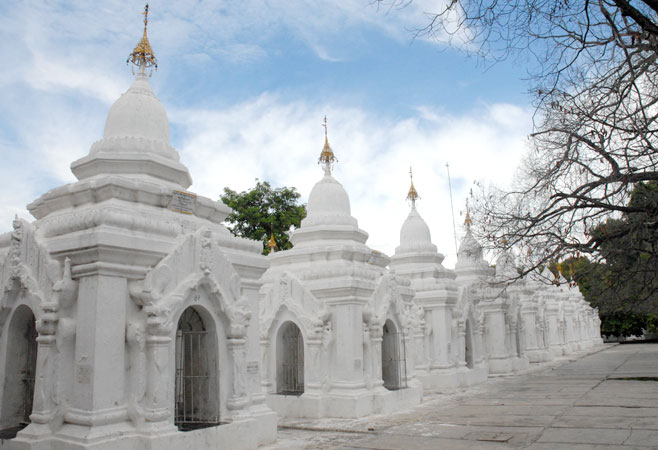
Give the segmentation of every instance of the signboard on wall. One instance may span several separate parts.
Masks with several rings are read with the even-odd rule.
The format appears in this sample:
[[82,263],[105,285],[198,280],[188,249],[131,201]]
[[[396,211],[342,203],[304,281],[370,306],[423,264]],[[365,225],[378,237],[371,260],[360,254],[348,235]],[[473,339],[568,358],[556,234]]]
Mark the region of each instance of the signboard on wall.
[[173,211],[185,214],[193,214],[197,196],[194,194],[182,191],[174,190],[172,196],[169,207]]

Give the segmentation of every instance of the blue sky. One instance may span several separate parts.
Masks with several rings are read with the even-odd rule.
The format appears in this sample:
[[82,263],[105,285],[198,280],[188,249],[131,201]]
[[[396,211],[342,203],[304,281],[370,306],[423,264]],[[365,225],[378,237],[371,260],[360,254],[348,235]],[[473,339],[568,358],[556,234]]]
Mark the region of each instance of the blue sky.
[[[408,212],[409,165],[414,167],[414,182],[421,196],[418,207],[449,267],[454,264],[454,243],[445,164],[449,162],[459,236],[462,207],[474,180],[499,184],[509,182],[524,151],[532,119],[523,62],[511,61],[491,66],[439,41],[414,36],[414,30],[426,25],[426,12],[439,10],[441,1],[417,1],[404,8],[378,8],[370,0],[312,1],[154,1],[150,2],[149,40],[160,63],[150,82],[169,115],[173,142],[195,181],[189,190],[216,199],[225,185],[239,191],[251,187],[256,177],[280,185],[295,186],[305,198],[322,173],[316,162],[323,144],[322,117],[328,116],[330,142],[339,160],[334,174],[350,194],[353,215],[370,235],[369,245],[390,255],[399,243],[399,229]],[[14,214],[31,219],[24,206],[49,189],[75,180],[68,167],[72,161],[87,154],[92,143],[101,138],[108,108],[129,86],[133,76],[124,61],[141,37],[143,2],[114,0],[100,2],[3,0],[0,4],[0,53],[4,59],[0,79],[0,173],[5,183],[0,195],[0,227],[9,229]]]

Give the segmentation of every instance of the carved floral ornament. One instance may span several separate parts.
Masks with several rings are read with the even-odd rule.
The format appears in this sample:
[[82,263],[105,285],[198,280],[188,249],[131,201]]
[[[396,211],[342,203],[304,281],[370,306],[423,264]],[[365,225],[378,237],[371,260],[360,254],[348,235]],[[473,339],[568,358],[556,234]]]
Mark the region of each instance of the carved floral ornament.
[[388,273],[381,277],[378,285],[368,303],[364,308],[362,313],[363,321],[371,330],[371,334],[378,335],[385,322],[388,317],[396,317],[405,335],[409,334],[411,330],[418,331],[424,324],[424,319],[418,315],[418,310],[415,309],[412,302],[406,300],[402,294],[401,289],[410,287],[410,280],[397,276],[393,273]]
[[140,306],[144,312],[147,332],[152,336],[169,336],[176,326],[176,319],[195,297],[195,292],[202,290],[206,293],[216,316],[226,319],[228,337],[237,339],[245,336],[251,316],[248,299],[242,293],[240,278],[230,262],[224,255],[215,241],[214,235],[211,230],[204,228],[188,237],[155,267],[148,271],[144,280],[130,282],[130,293],[133,301]]
[[68,310],[75,302],[77,298],[78,286],[78,282],[72,279],[71,272],[71,263],[68,257],[65,260],[65,265],[62,277],[54,285],[52,289],[52,301],[42,303],[40,309],[41,313],[36,325],[37,330],[41,339],[45,336],[51,336],[55,335],[57,331],[57,327],[60,317],[60,310]]
[[[0,327],[3,325],[20,294],[23,303],[30,307],[36,318],[40,319],[44,311],[51,320],[58,309],[60,303],[70,304],[75,301],[77,293],[77,283],[71,279],[70,262],[67,257],[63,277],[60,263],[51,257],[48,251],[36,240],[34,227],[27,222],[16,217],[13,222],[14,229],[11,235],[11,242],[7,257],[0,276],[3,288],[1,292],[0,305]],[[42,328],[44,332],[54,331],[51,326]]]
[[273,327],[284,310],[288,310],[298,321],[308,338],[323,339],[325,334],[331,329],[331,315],[324,303],[319,300],[293,275],[285,271],[279,274],[265,290],[265,296],[261,303],[260,327],[261,339],[269,339]]

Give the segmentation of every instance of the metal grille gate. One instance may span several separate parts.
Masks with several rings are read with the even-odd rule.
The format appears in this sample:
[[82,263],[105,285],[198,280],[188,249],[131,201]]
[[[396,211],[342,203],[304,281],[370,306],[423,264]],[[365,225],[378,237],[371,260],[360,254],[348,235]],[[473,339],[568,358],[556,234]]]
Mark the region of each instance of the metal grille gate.
[[209,347],[207,341],[213,337],[205,328],[199,314],[192,307],[184,311],[179,322],[176,337],[176,366],[175,389],[175,425],[182,431],[187,431],[219,424],[219,412],[218,397],[216,389],[217,383],[215,367],[211,367],[210,361],[214,361],[208,354]]
[[287,323],[282,335],[282,343],[280,368],[278,384],[280,394],[289,395],[301,395],[304,391],[304,355],[303,338],[300,330],[294,323]]
[[30,424],[30,416],[32,412],[35,384],[35,378],[37,359],[37,334],[34,317],[32,319],[27,321],[27,328],[24,337],[26,341],[26,353],[25,366],[21,373],[22,377],[24,397],[23,398],[23,424]]
[[473,368],[474,364],[473,357],[473,351],[472,332],[469,320],[466,320],[465,325],[464,343],[465,349],[464,355],[467,368]]
[[406,350],[405,341],[403,333],[397,332],[392,322],[388,321],[384,324],[382,343],[382,378],[384,383],[384,387],[390,390],[402,389],[407,387],[406,378],[407,380],[406,361]]

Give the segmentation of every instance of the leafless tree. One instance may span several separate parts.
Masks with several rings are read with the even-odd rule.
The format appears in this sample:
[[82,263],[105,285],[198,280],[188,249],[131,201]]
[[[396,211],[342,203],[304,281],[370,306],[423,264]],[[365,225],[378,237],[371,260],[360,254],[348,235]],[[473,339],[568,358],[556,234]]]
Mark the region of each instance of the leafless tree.
[[[656,210],[646,211],[647,204],[632,204],[630,197],[636,184],[658,180],[657,162],[658,68],[658,0],[449,0],[437,4],[437,11],[427,11],[428,23],[418,34],[450,42],[489,61],[498,61],[512,57],[524,60],[533,86],[532,93],[536,108],[533,134],[529,136],[529,150],[511,188],[502,189],[494,186],[480,186],[475,189],[471,201],[474,233],[490,248],[515,248],[526,273],[549,262],[580,254],[603,258],[600,233],[592,233],[596,226],[628,213],[645,213],[647,224],[632,224],[655,230]],[[403,7],[412,0],[394,0],[392,4]],[[617,226],[614,232],[622,234],[632,230]]]

